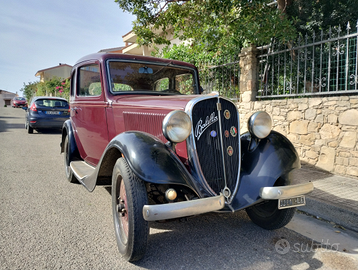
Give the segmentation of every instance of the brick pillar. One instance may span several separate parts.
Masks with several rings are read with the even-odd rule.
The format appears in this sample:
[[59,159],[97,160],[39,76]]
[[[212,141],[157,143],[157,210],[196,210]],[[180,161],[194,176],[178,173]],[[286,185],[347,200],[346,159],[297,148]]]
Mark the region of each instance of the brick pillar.
[[243,48],[240,54],[239,53],[240,59],[240,102],[246,102],[255,101],[257,93],[257,83],[258,62],[257,57],[259,50],[252,44],[249,48]]

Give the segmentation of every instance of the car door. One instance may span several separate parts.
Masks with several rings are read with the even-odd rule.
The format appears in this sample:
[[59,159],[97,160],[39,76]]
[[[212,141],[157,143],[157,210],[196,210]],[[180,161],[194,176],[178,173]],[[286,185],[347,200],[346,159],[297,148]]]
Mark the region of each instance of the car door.
[[97,165],[102,154],[109,141],[108,136],[106,113],[106,109],[107,105],[105,101],[105,95],[103,89],[103,85],[101,73],[100,64],[96,62],[94,63],[87,63],[77,68],[76,76],[71,97],[71,117],[76,139],[77,145],[82,158],[88,163],[93,165]]

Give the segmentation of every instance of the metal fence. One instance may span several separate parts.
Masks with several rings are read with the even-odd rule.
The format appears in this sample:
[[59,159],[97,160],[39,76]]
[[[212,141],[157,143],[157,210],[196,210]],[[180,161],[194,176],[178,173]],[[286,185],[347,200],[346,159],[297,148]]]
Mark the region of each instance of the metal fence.
[[259,48],[261,52],[258,57],[259,63],[259,86],[257,98],[268,98],[294,96],[321,95],[357,93],[358,76],[357,72],[358,66],[358,21],[352,30],[350,23],[343,30],[340,26],[332,28],[326,34],[322,31],[318,36],[313,32],[311,36],[306,35],[304,38],[300,38],[295,42],[286,45],[273,42],[270,45]]
[[201,65],[206,67],[201,69],[200,69],[199,73],[201,84],[204,90],[204,93],[209,93],[215,91],[221,95],[233,99],[239,99],[240,92],[239,87],[240,77],[239,56],[228,59],[217,59],[210,63]]

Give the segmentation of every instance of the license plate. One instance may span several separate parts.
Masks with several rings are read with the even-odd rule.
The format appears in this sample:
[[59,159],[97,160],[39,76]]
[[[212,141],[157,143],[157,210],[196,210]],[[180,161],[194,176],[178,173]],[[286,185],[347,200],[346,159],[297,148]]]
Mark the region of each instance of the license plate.
[[46,114],[57,115],[61,114],[60,113],[59,111],[46,111]]
[[279,199],[278,202],[278,209],[282,209],[294,207],[306,205],[305,196],[300,196],[298,197],[283,199]]

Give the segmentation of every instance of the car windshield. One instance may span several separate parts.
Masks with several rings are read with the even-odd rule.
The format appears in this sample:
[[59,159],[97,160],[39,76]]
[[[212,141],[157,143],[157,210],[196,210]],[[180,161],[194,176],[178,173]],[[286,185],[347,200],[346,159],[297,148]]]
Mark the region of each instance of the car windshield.
[[21,97],[16,97],[15,100],[25,100],[25,98]]
[[118,93],[132,91],[156,92],[174,94],[195,94],[197,86],[195,82],[194,70],[187,68],[169,65],[161,65],[113,61],[109,61],[108,65],[109,67],[109,74],[111,85],[111,93]]
[[38,107],[49,107],[64,108],[68,108],[68,102],[63,100],[51,99],[39,99],[35,101],[35,105]]

